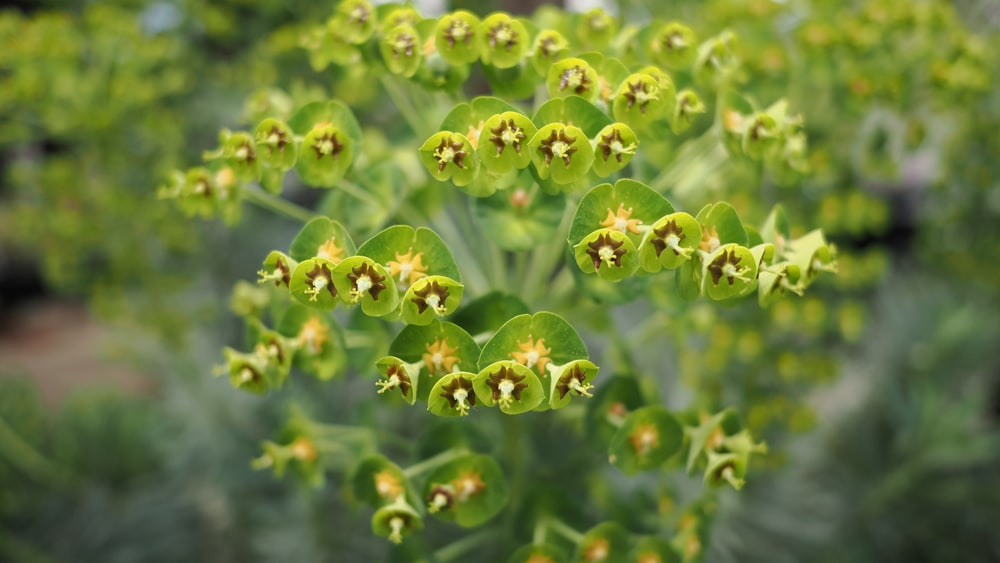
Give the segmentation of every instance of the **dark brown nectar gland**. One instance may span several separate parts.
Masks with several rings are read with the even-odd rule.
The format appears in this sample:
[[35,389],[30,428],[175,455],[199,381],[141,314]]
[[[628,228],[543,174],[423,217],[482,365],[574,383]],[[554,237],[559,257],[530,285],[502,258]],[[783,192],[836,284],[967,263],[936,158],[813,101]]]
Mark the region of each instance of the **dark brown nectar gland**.
[[492,27],[487,33],[488,42],[490,47],[495,49],[499,46],[503,46],[509,52],[512,47],[516,46],[518,41],[517,34],[509,24],[504,22]]
[[556,158],[562,159],[566,167],[571,166],[571,157],[578,149],[573,145],[577,139],[566,134],[564,130],[553,130],[549,136],[541,142],[538,150],[544,155],[546,164],[551,165],[552,160]]
[[379,274],[372,265],[366,262],[354,268],[347,276],[352,283],[351,296],[356,299],[358,299],[367,292],[373,299],[377,301],[381,291],[385,290],[388,286],[384,283],[385,277]]
[[579,395],[590,397],[593,395],[588,391],[594,387],[590,384],[585,382],[586,376],[586,372],[577,365],[575,365],[572,370],[568,371],[561,376],[557,382],[556,389],[559,393],[559,399],[564,398],[569,391],[573,390]]
[[273,155],[276,150],[280,154],[284,154],[284,148],[288,145],[289,141],[288,135],[283,130],[276,126],[272,126],[265,139],[269,151],[269,155]]
[[624,154],[634,154],[634,144],[625,145],[619,129],[615,128],[608,134],[601,136],[597,146],[602,153],[604,160],[607,161],[613,153],[618,163],[622,163]]
[[651,242],[658,258],[666,248],[670,248],[676,255],[681,255],[682,251],[679,243],[686,238],[686,235],[681,227],[677,224],[676,220],[671,220],[661,227],[652,229],[656,237],[651,240]]
[[513,402],[520,400],[522,391],[528,387],[528,384],[523,382],[526,376],[517,374],[511,367],[503,366],[488,377],[486,384],[492,391],[492,395],[493,401],[498,403],[503,407],[509,408]]
[[444,136],[432,155],[438,162],[438,168],[439,172],[443,172],[447,165],[452,162],[460,168],[465,168],[463,161],[467,154],[461,141],[456,141],[452,136]]
[[249,141],[241,144],[235,149],[234,154],[235,158],[249,165],[253,164],[257,157],[256,152]]
[[391,45],[391,51],[394,59],[398,59],[401,55],[407,57],[412,57],[414,54],[416,46],[416,38],[409,33],[401,32],[396,35]]
[[337,294],[336,288],[332,281],[332,274],[326,264],[317,264],[313,269],[306,273],[306,283],[308,287],[303,291],[310,296],[309,301],[316,301],[319,293],[325,289],[330,293],[331,297],[336,298]]
[[738,266],[742,258],[736,254],[735,250],[731,249],[722,251],[719,257],[709,264],[707,269],[711,273],[713,284],[718,285],[722,277],[726,277],[729,285],[733,286],[736,278],[743,279],[742,271],[745,269]]
[[408,396],[412,385],[412,381],[404,367],[398,364],[390,364],[387,369],[384,378],[376,381],[376,385],[380,387],[377,393],[381,394],[387,391],[398,387],[404,397]]
[[465,21],[456,17],[451,22],[445,30],[443,35],[447,41],[450,48],[454,48],[457,43],[462,42],[467,46],[469,45],[473,36],[473,32],[470,25]]
[[560,52],[560,48],[556,39],[550,36],[546,36],[539,41],[539,48],[542,56],[546,58],[553,58]]
[[488,140],[495,145],[497,150],[497,156],[501,155],[507,146],[512,146],[519,155],[522,149],[521,144],[526,137],[522,130],[516,125],[513,119],[505,120],[501,119],[500,124],[495,128],[490,129],[491,135]]
[[344,145],[338,140],[336,132],[328,130],[316,137],[311,146],[316,154],[316,159],[318,160],[325,156],[329,156],[336,159],[344,149]]
[[460,376],[455,376],[450,382],[442,387],[442,393],[439,395],[448,401],[451,408],[457,410],[462,415],[467,415],[471,407],[475,406],[476,402],[476,397],[473,390],[473,384],[468,380]]
[[577,65],[563,71],[560,76],[559,89],[564,90],[571,89],[575,94],[580,95],[591,89],[591,81],[588,77],[584,68]]
[[627,83],[627,91],[623,94],[626,99],[628,109],[632,109],[634,105],[639,105],[640,113],[645,114],[649,102],[657,99],[658,90],[655,86],[651,88],[644,80],[638,80],[634,83]]
[[623,248],[623,241],[617,241],[609,233],[600,234],[597,239],[588,244],[588,248],[585,252],[589,255],[593,263],[595,270],[600,268],[602,263],[617,267],[621,267],[621,262],[622,256],[626,254],[627,250]]
[[447,311],[445,303],[449,296],[449,292],[447,288],[442,286],[436,281],[431,281],[430,283],[426,283],[423,288],[413,290],[416,297],[411,300],[418,307],[418,314],[422,314],[429,308],[433,310],[436,315],[444,315]]

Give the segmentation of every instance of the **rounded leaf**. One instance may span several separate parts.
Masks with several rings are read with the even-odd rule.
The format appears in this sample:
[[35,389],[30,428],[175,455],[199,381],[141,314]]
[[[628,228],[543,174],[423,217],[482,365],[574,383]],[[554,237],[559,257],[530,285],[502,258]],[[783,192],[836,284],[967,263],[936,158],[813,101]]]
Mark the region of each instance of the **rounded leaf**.
[[532,410],[542,404],[545,399],[545,391],[538,376],[530,369],[511,360],[502,360],[489,365],[478,373],[472,382],[477,396],[484,406],[491,407],[498,404],[501,411],[507,414],[518,414]]
[[305,260],[311,258],[321,258],[329,261],[335,265],[340,263],[343,259],[354,255],[356,251],[353,241],[345,228],[339,223],[327,217],[316,217],[307,222],[299,231],[289,247],[289,255],[296,260]]
[[531,315],[526,314],[515,316],[503,324],[483,347],[478,363],[481,368],[500,361],[512,360],[533,371],[540,377],[548,377],[548,366],[553,365],[560,366],[579,359],[587,359],[589,355],[586,346],[572,325],[560,316],[554,313],[542,311]]

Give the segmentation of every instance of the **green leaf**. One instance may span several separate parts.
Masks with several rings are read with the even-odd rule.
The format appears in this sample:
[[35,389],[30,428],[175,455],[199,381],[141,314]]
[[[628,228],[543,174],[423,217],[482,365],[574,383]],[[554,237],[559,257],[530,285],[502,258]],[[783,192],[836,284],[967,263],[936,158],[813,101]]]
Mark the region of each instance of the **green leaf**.
[[393,225],[376,234],[358,248],[358,254],[370,257],[374,261],[388,268],[399,288],[406,289],[420,278],[429,275],[441,275],[456,281],[461,281],[459,270],[445,242],[433,231],[424,227],[414,228],[407,225]]
[[574,127],[582,130],[587,138],[593,138],[606,126],[613,122],[607,115],[585,99],[579,96],[571,95],[566,97],[550,99],[539,107],[532,117],[532,121],[540,128],[557,123],[567,124],[572,123]]
[[634,410],[628,414],[609,444],[609,458],[614,465],[629,475],[642,471],[658,468],[681,448],[683,433],[681,426],[671,413],[661,406],[653,405]]
[[569,230],[568,242],[574,246],[598,229],[604,228],[615,229],[624,233],[628,233],[634,242],[639,243],[641,236],[639,226],[651,224],[659,218],[674,211],[673,206],[661,195],[642,183],[631,179],[623,179],[613,184],[605,183],[595,186],[583,197],[578,205]]
[[352,256],[356,253],[355,245],[347,231],[341,224],[327,217],[316,217],[305,224],[290,244],[289,253],[292,258],[299,261],[317,257],[327,260],[336,265],[345,258]]
[[403,328],[390,345],[389,354],[409,363],[423,362],[418,389],[418,398],[427,399],[427,395],[438,380],[446,374],[460,371],[474,373],[478,371],[480,348],[469,334],[458,325],[433,319],[428,325],[409,325]]
[[452,521],[463,527],[473,527],[481,525],[491,519],[506,505],[508,498],[507,485],[500,467],[489,455],[470,454],[454,460],[438,468],[428,476],[424,488],[424,497],[428,502],[428,511],[443,520]]
[[699,212],[696,219],[702,226],[703,233],[702,248],[710,252],[715,251],[719,245],[734,243],[744,246],[748,245],[748,237],[745,229],[739,218],[735,209],[728,202],[718,202],[707,206]]
[[322,380],[329,380],[342,371],[346,364],[347,353],[341,329],[336,323],[331,323],[328,316],[301,305],[292,305],[282,316],[277,326],[279,332],[298,343],[293,359],[294,366]]
[[504,360],[513,360],[535,371],[539,377],[548,377],[547,365],[563,365],[575,360],[588,358],[587,348],[573,326],[560,316],[554,313],[542,311],[533,315],[523,314],[512,318],[502,325],[483,347],[478,362],[480,369],[491,364]]

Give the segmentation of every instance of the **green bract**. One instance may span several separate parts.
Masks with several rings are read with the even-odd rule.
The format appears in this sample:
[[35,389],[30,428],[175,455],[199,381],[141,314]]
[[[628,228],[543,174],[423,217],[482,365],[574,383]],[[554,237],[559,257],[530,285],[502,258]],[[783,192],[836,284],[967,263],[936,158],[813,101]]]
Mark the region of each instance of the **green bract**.
[[451,314],[458,306],[461,300],[463,285],[445,276],[434,275],[420,278],[409,287],[402,299],[402,315],[404,322],[411,324],[426,325],[436,318]]
[[399,25],[389,30],[382,38],[379,45],[381,54],[386,66],[391,73],[407,77],[413,76],[417,71],[423,58],[422,40],[416,29],[409,25]]
[[568,50],[569,45],[566,39],[559,31],[547,29],[539,32],[535,37],[531,60],[534,67],[538,74],[545,77],[554,62],[562,58]]
[[654,223],[645,236],[638,250],[640,257],[640,263],[643,269],[654,274],[662,268],[671,269],[677,268],[686,261],[691,260],[695,250],[699,248],[702,235],[701,225],[690,214],[683,212],[677,212],[666,215]]
[[469,140],[464,135],[446,131],[433,134],[420,148],[421,160],[425,167],[437,181],[445,181],[450,179],[458,186],[466,186],[474,180],[479,170],[479,161]]
[[639,265],[638,255],[635,244],[625,233],[613,228],[604,228],[595,230],[573,247],[576,263],[584,273],[596,273],[603,279],[610,281],[619,281],[635,272]]
[[376,381],[379,395],[392,390],[397,390],[409,404],[413,405],[417,397],[420,369],[417,365],[408,364],[400,359],[392,356],[385,356],[375,363],[381,377]]
[[249,134],[244,132],[237,132],[228,136],[223,145],[223,155],[227,163],[241,180],[255,180],[260,176],[261,170],[255,142]]
[[337,266],[331,261],[321,258],[312,258],[300,262],[295,268],[292,273],[289,285],[290,294],[296,300],[305,305],[321,309],[333,309],[338,303],[338,289],[334,282],[334,272]]
[[499,68],[509,68],[518,64],[524,57],[530,45],[530,38],[524,24],[518,20],[505,13],[497,12],[486,17],[480,25],[477,37],[479,41],[481,59],[486,64]]
[[492,518],[505,506],[508,497],[507,486],[500,467],[490,456],[470,454],[451,461],[428,475],[423,490],[428,512],[443,520],[452,521],[463,527],[471,527],[480,525]]
[[260,122],[255,131],[254,135],[257,153],[266,166],[283,171],[289,170],[294,166],[297,154],[294,139],[294,133],[286,123],[273,118],[269,118]]
[[[428,325],[411,325],[404,327],[392,342],[389,349],[390,354],[410,364],[420,365],[420,384],[418,388],[418,397],[431,403],[437,395],[431,390],[445,375],[458,372],[473,373],[477,372],[480,348],[469,334],[456,324],[432,319]],[[473,395],[470,399],[470,406],[475,404]],[[469,386],[469,395],[473,394]]]
[[553,410],[567,406],[572,398],[581,396],[591,398],[592,382],[596,376],[599,368],[589,360],[576,360],[565,364],[559,365],[549,369],[549,405]]
[[292,273],[298,265],[297,261],[279,251],[273,251],[268,254],[263,263],[263,268],[257,272],[259,283],[274,282],[276,287],[283,285],[288,289],[291,279]]
[[458,268],[446,243],[433,231],[424,227],[415,228],[405,225],[396,225],[379,232],[358,248],[358,253],[367,256],[387,268],[397,287],[404,290],[423,277],[430,275],[445,276],[456,282],[461,280]]
[[579,58],[565,58],[551,65],[548,69],[546,83],[550,96],[554,98],[572,95],[580,96],[588,101],[592,102],[597,98],[599,87],[598,74],[587,61]]
[[332,187],[340,180],[351,165],[356,155],[355,147],[361,143],[361,129],[349,108],[338,102],[316,102],[305,106],[289,119],[288,124],[296,134],[303,137],[295,167],[306,183],[319,187]]
[[344,0],[337,6],[336,17],[330,27],[334,27],[347,42],[354,44],[361,44],[368,40],[374,32],[378,24],[376,10],[368,0]]
[[629,413],[612,439],[609,448],[609,460],[627,474],[633,474],[639,471],[654,469],[662,465],[666,460],[679,451],[682,443],[683,433],[681,426],[669,411],[657,405],[637,409]]
[[636,73],[627,77],[619,86],[613,98],[612,107],[614,115],[616,119],[637,127],[644,126],[664,116],[671,116],[675,103],[676,92],[671,79],[665,74],[661,73],[659,79],[648,73]]
[[576,33],[582,42],[595,49],[602,49],[607,47],[618,31],[618,23],[615,18],[600,8],[594,8],[584,13],[579,15],[577,19]]
[[467,416],[472,407],[477,405],[473,382],[476,374],[462,371],[444,375],[436,381],[428,396],[428,410],[432,413],[439,416]]
[[585,359],[589,356],[586,347],[574,328],[562,317],[553,313],[544,311],[532,315],[524,314],[515,316],[502,325],[483,347],[478,363],[481,368],[504,360],[513,360],[542,377],[547,377],[551,369],[579,359]]
[[333,281],[339,295],[344,302],[350,304],[360,304],[365,314],[372,316],[385,316],[395,311],[399,303],[398,291],[389,271],[385,267],[366,256],[353,256],[342,261],[336,265],[333,274]]
[[473,381],[475,393],[484,406],[489,407],[499,405],[501,411],[507,414],[520,414],[536,408],[545,400],[545,391],[538,376],[531,369],[511,360],[502,360],[488,365],[479,371]]
[[584,132],[575,126],[568,126],[561,123],[552,123],[539,129],[529,143],[532,161],[541,179],[551,178],[557,184],[568,184],[585,177],[593,161],[594,153]]
[[743,296],[756,289],[756,280],[758,269],[757,261],[749,249],[738,244],[732,243],[723,245],[703,258],[702,285],[702,293],[715,300]]
[[346,349],[341,328],[335,323],[331,323],[327,316],[307,307],[294,305],[285,312],[277,326],[277,331],[295,343],[295,351],[293,359],[294,366],[322,380],[331,379],[343,369],[346,363]]
[[686,67],[693,61],[696,55],[697,40],[694,33],[689,27],[677,22],[670,22],[665,24],[654,24],[646,28],[644,35],[648,52],[655,63],[662,66],[675,69]]
[[674,133],[678,134],[682,133],[688,129],[699,114],[705,113],[706,109],[703,103],[694,91],[686,89],[678,92],[671,121],[671,127]]
[[527,116],[517,112],[507,111],[490,117],[484,122],[479,132],[477,143],[477,151],[481,162],[491,173],[502,174],[527,167],[531,162],[531,155],[527,144],[537,132],[537,128]]
[[577,549],[572,561],[582,563],[588,563],[592,561],[623,562],[628,552],[628,533],[619,523],[611,521],[607,521],[596,525],[585,533],[577,545]]
[[605,177],[624,168],[631,160],[635,153],[638,143],[636,135],[629,126],[622,123],[616,123],[607,126],[599,132],[595,138],[593,170],[598,176]]
[[289,248],[289,255],[296,260],[304,260],[310,258],[321,258],[329,261],[336,265],[345,258],[354,255],[356,250],[354,244],[346,230],[341,224],[326,217],[317,217],[306,223],[293,240]]
[[459,10],[454,12],[443,15],[437,22],[434,33],[435,46],[444,60],[453,65],[459,65],[471,63],[479,59],[480,53],[480,43],[476,35],[480,32],[480,19],[469,11]]

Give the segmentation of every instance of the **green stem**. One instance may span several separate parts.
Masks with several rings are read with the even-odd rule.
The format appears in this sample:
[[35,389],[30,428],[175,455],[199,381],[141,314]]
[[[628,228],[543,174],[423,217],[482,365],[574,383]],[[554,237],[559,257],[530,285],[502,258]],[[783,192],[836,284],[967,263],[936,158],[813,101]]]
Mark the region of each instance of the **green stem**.
[[485,544],[498,539],[501,535],[501,530],[494,528],[488,528],[464,537],[436,551],[431,560],[442,563],[459,560],[469,560],[464,555]]
[[30,444],[23,439],[0,417],[0,458],[19,469],[27,475],[44,484],[63,486],[73,484],[76,479],[68,470],[45,457]]
[[536,521],[532,537],[532,544],[539,545],[544,543],[546,538],[547,533],[546,518],[541,518]]
[[379,78],[381,84],[392,101],[404,119],[416,135],[420,136],[424,130],[422,120],[419,113],[411,102],[410,98],[406,95],[397,82],[391,77],[384,75]]
[[268,193],[258,187],[252,186],[245,186],[241,193],[244,199],[260,207],[301,222],[306,222],[318,216],[310,210]]
[[424,473],[468,454],[468,451],[463,449],[448,450],[410,466],[403,470],[404,475],[408,478]]
[[573,544],[578,545],[583,541],[584,534],[583,534],[572,528],[560,520],[552,517],[549,517],[545,520],[548,527],[553,531],[561,535],[567,539]]

